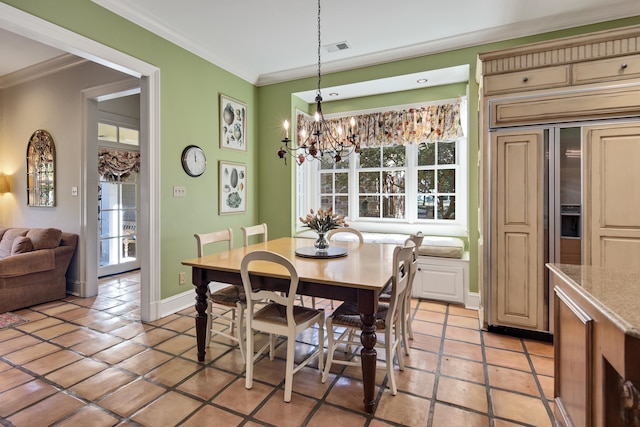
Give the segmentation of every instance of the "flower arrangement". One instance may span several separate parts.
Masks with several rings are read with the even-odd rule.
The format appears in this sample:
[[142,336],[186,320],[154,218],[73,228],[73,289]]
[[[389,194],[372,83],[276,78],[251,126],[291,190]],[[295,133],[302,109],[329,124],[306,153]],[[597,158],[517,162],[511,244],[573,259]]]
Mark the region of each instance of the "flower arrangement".
[[303,217],[299,218],[302,223],[319,234],[323,234],[333,229],[343,227],[348,227],[345,221],[345,216],[343,215],[334,214],[331,206],[327,211],[321,208],[316,212],[311,208],[310,213]]

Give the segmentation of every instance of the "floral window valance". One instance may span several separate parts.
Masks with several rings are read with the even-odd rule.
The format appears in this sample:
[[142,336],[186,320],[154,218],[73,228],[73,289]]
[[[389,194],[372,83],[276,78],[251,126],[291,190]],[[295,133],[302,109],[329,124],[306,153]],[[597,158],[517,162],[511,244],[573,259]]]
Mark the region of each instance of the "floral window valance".
[[[460,112],[460,100],[455,102],[400,110],[385,111],[327,119],[333,135],[338,135],[338,127],[343,128],[343,134],[352,131],[356,134],[357,140],[362,147],[373,147],[385,144],[400,144],[400,145],[447,140],[454,140],[464,135],[461,123]],[[303,128],[309,133],[314,117],[303,113],[297,113],[297,124],[298,136]],[[355,117],[356,129],[352,129],[349,124],[351,117]]]
[[132,173],[138,173],[140,168],[140,153],[135,151],[100,149],[99,151],[98,170],[99,174],[104,177],[106,181],[113,182],[118,182],[126,180]]

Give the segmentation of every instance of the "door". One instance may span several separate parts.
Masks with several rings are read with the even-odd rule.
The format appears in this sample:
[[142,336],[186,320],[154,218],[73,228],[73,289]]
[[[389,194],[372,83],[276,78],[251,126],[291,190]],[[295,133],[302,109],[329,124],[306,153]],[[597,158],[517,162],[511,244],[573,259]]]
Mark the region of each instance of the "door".
[[531,329],[541,329],[545,328],[544,303],[543,201],[544,195],[544,169],[543,164],[544,132],[540,130],[525,130],[510,132],[496,132],[491,135],[492,161],[491,167],[493,184],[491,188],[492,217],[491,280],[491,307],[492,317],[501,325]]
[[585,127],[584,131],[585,137],[585,171],[584,175],[585,201],[585,264],[624,269],[638,269],[640,256],[640,169],[637,164],[640,157],[640,123]]

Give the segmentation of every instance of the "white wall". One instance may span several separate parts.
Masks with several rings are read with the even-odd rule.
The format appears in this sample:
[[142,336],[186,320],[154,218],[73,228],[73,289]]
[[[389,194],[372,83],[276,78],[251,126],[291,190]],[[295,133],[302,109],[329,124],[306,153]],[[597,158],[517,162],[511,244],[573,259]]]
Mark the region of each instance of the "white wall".
[[[87,62],[75,67],[34,80],[7,88],[0,92],[0,171],[11,176],[11,195],[0,196],[0,225],[16,227],[55,227],[66,231],[80,234],[82,221],[81,214],[82,198],[71,194],[72,187],[77,187],[81,195],[81,163],[83,146],[82,121],[84,107],[81,90],[125,79],[129,76],[94,63]],[[54,140],[56,151],[55,177],[56,181],[56,206],[51,208],[27,206],[26,187],[26,151],[29,138],[36,129],[44,129],[51,133]],[[80,275],[80,267],[76,261],[77,253],[72,262],[67,279],[73,283]]]

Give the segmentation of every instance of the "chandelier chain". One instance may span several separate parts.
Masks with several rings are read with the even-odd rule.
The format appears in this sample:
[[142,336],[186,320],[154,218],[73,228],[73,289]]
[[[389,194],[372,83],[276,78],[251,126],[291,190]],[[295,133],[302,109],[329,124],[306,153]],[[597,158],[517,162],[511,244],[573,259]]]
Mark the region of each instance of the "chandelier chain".
[[321,4],[320,0],[318,0],[318,14],[317,18],[318,38],[318,48],[317,52],[318,58],[318,82],[317,95],[321,95]]

